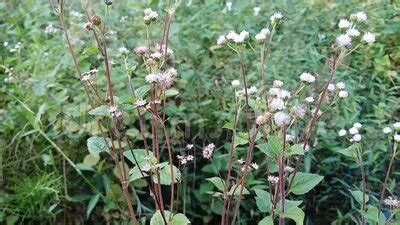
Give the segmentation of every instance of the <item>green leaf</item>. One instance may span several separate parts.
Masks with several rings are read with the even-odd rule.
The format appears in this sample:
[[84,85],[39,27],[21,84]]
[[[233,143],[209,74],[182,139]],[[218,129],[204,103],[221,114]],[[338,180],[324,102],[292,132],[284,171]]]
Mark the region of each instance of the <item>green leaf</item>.
[[[171,169],[169,165],[168,165],[164,167],[159,171],[160,173],[160,184],[165,185],[170,185],[171,183]],[[180,182],[181,178],[181,174],[178,168],[174,166],[173,167],[173,175],[174,179],[173,182],[176,183]],[[158,178],[156,174],[154,174],[153,177],[153,181],[156,183],[158,183]]]
[[98,50],[97,46],[88,46],[90,47],[86,47],[81,54],[83,55],[88,54],[100,53],[99,52],[99,48]]
[[274,225],[273,221],[272,216],[266,216],[268,217],[264,217],[258,224],[259,225]]
[[179,214],[175,214],[169,224],[172,225],[186,225],[191,223],[189,219],[183,214],[181,213],[177,213]]
[[175,96],[179,94],[179,91],[175,89],[169,89],[165,91],[165,96],[167,97],[171,97]]
[[264,153],[271,157],[272,157],[272,153],[271,155],[268,151],[268,143],[264,143],[262,144],[256,145],[255,147],[259,149]]
[[[241,185],[236,185],[236,184],[232,186],[228,192],[229,197],[230,196],[232,195],[236,196],[239,196],[241,187]],[[251,193],[244,187],[243,188],[242,195],[247,195]]]
[[104,139],[103,137],[94,136],[87,139],[87,145],[88,149],[91,154],[100,153],[106,151],[107,151],[107,144]]
[[109,116],[111,115],[109,109],[110,111],[110,107],[106,105],[102,105],[102,106],[97,107],[93,109],[88,112],[90,115],[99,116]]
[[268,151],[270,151],[271,152],[273,156],[280,156],[282,154],[283,150],[283,140],[278,136],[269,136],[268,139],[268,146],[267,144]]
[[90,200],[88,204],[86,215],[88,219],[92,211],[98,202],[100,197],[100,195],[98,194],[94,196],[90,199]]
[[289,218],[295,221],[296,225],[303,225],[304,221],[305,213],[298,207],[292,207],[288,209],[286,209],[285,214],[284,212],[285,217]]
[[[149,157],[147,157],[147,152],[145,149],[134,149],[131,151],[132,150],[128,150],[123,153],[126,158],[132,163],[135,165],[136,165],[136,163],[135,158],[137,158],[136,159],[138,163],[141,168],[147,164],[155,164],[157,160],[151,151],[148,151],[149,153]],[[132,154],[133,151],[133,155]]]
[[[363,199],[362,195],[363,197],[363,192],[358,190],[354,191],[349,190],[356,201],[360,204],[362,204],[363,200],[361,199]],[[365,202],[366,204],[369,200],[369,196],[367,195],[365,196],[366,202]]]
[[94,154],[89,154],[85,156],[83,163],[84,164],[88,166],[92,166],[96,165],[99,161],[100,159],[100,155],[97,153],[92,153]]
[[304,155],[304,150],[302,146],[298,144],[294,144],[296,145],[293,145],[289,148],[287,152],[285,152],[285,156],[298,155]]
[[219,177],[211,177],[213,178],[209,178],[205,179],[213,183],[215,187],[217,187],[220,191],[224,191],[224,187],[225,183],[224,180],[223,180]]
[[96,171],[93,167],[86,165],[82,163],[78,163],[77,165],[76,163],[76,168],[82,171],[89,171],[96,172]]
[[243,145],[248,143],[248,137],[247,133],[241,132],[240,132],[236,134],[234,142],[235,147],[239,145]]
[[357,150],[359,147],[359,143],[355,143],[346,149],[342,149],[338,151],[337,152],[346,156],[347,157],[352,158],[350,159],[354,159],[356,158]]
[[234,126],[233,122],[230,121],[226,123],[223,127],[224,128],[231,130],[233,130],[233,124]]
[[[321,182],[323,180],[323,176],[321,176],[317,174],[308,173],[298,172],[294,180],[291,188],[290,191],[295,194],[298,195],[304,194],[308,192]],[[293,175],[292,173],[289,177],[289,180],[291,180]]]
[[[378,220],[378,208],[374,206],[368,205],[367,208],[368,206],[367,212],[365,214],[365,218],[374,222],[378,222],[379,225],[382,224],[382,225],[385,224],[386,220],[386,219],[383,213],[381,212]],[[374,223],[369,223],[372,224]]]
[[[157,210],[153,215],[150,221],[150,225],[164,225],[164,221],[161,213],[160,210]],[[168,210],[164,210],[164,215],[167,221],[170,216],[170,212]]]
[[130,180],[129,180],[130,182],[133,181],[146,177],[150,176],[145,172],[141,171],[140,171],[138,166],[135,166],[132,170],[131,169],[129,173],[130,175]]
[[150,90],[150,86],[149,85],[146,85],[142,86],[136,89],[135,91],[135,95],[137,99],[139,99],[143,98],[146,93]]
[[262,212],[267,212],[269,211],[271,206],[270,201],[270,193],[266,191],[259,189],[255,189],[256,196],[255,198],[258,209]]

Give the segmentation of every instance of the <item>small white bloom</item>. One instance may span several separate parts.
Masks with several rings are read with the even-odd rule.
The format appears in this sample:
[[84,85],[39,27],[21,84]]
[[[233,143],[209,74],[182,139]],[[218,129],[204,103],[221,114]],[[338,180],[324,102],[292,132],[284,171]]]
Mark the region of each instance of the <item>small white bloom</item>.
[[349,21],[346,19],[341,19],[338,24],[338,27],[342,29],[347,28],[349,28],[351,25],[350,21]]
[[280,91],[279,96],[280,98],[285,99],[289,99],[291,97],[291,93],[287,90],[284,89]]
[[289,166],[287,166],[283,169],[286,171],[290,173],[294,172],[294,168]]
[[156,83],[158,79],[159,76],[155,74],[151,73],[151,74],[146,75],[145,79],[147,83]]
[[234,40],[237,35],[238,37],[238,35],[235,31],[231,31],[226,35],[226,39],[233,41]]
[[314,102],[314,98],[312,97],[309,97],[305,98],[305,101],[309,103],[310,103]]
[[114,105],[110,106],[109,112],[112,114],[115,113],[118,109],[118,107]]
[[336,39],[336,41],[339,47],[345,47],[351,45],[351,41],[352,41],[350,36],[346,34],[343,34],[339,35]]
[[125,47],[121,47],[118,49],[119,53],[119,54],[123,55],[127,55],[129,52],[129,50]]
[[283,16],[281,12],[275,12],[270,18],[271,23],[272,23],[274,24],[279,22],[283,17]]
[[361,141],[362,137],[360,134],[355,134],[352,139],[353,139],[353,141],[357,142]]
[[337,88],[341,90],[345,88],[345,83],[343,82],[338,82],[336,85]]
[[226,2],[226,6],[228,11],[231,11],[232,7],[232,2],[228,1],[230,2]]
[[353,28],[352,28],[348,30],[347,30],[346,34],[352,37],[356,37],[360,35],[360,33],[357,29]]
[[145,100],[137,100],[135,103],[136,106],[139,107],[145,106],[147,103]]
[[9,43],[6,41],[3,43],[4,48],[5,47],[7,47]]
[[239,160],[238,158],[238,163],[241,164],[243,164],[245,162],[241,157]]
[[190,150],[195,146],[192,144],[187,144],[186,147],[186,149]]
[[315,77],[309,73],[307,72],[303,72],[300,76],[300,80],[307,83],[311,83],[315,82]]
[[259,7],[254,7],[253,9],[255,17],[256,16],[259,14],[261,8]]
[[340,131],[339,129],[338,135],[341,137],[346,135],[347,134],[346,130],[342,129]]
[[346,91],[340,91],[338,95],[340,99],[341,97],[343,99],[348,97],[348,92]]
[[335,89],[335,85],[333,83],[329,83],[331,84],[328,84],[327,90],[331,92],[333,92]]
[[289,124],[291,119],[290,116],[283,112],[278,112],[276,113],[275,113],[274,117],[274,121],[277,126],[282,126],[287,125]]
[[354,127],[358,129],[362,128],[362,124],[358,122],[357,122],[353,124],[353,128]]
[[252,164],[251,162],[251,167],[255,170],[256,170],[260,167],[259,166],[257,163],[253,162]]
[[358,129],[354,127],[353,127],[349,129],[349,133],[352,135],[357,134],[359,133]]
[[267,36],[260,33],[259,33],[255,35],[255,39],[258,41],[262,41],[266,40]]
[[280,97],[281,91],[279,88],[270,88],[269,92],[271,96],[273,96]]
[[359,22],[365,22],[367,20],[367,16],[365,12],[361,11],[354,14],[351,14],[350,18]]
[[273,184],[278,184],[279,180],[279,177],[274,176],[270,175],[268,177],[268,181],[272,183]]
[[233,80],[232,82],[231,80],[231,84],[233,87],[237,87],[240,86],[240,81],[238,80]]
[[91,76],[88,74],[84,75],[83,75],[81,79],[83,81],[89,81]]
[[393,125],[394,129],[398,131],[400,130],[400,122],[395,122]]
[[247,90],[248,94],[252,95],[250,94],[256,94],[258,91],[257,87],[253,86],[252,86]]
[[396,142],[400,142],[400,135],[397,134],[393,136],[393,137]]
[[284,109],[285,108],[285,104],[283,100],[280,98],[273,98],[270,104],[270,107],[274,110],[280,111]]
[[280,80],[274,80],[273,85],[273,87],[278,88],[283,86],[283,82]]
[[153,53],[149,56],[152,58],[156,60],[160,60],[162,56],[163,55],[159,52],[154,52],[156,53]]
[[217,45],[221,45],[225,43],[226,41],[226,39],[224,35],[220,35],[217,40]]
[[215,145],[212,143],[210,144],[205,147],[204,146],[203,153],[203,157],[207,159],[209,159],[213,156],[212,155],[215,148]]
[[382,130],[384,134],[388,134],[392,132],[392,129],[388,127],[384,127],[386,128],[382,128],[384,129]]
[[375,42],[375,35],[373,33],[367,32],[363,35],[362,40],[369,44],[371,44]]

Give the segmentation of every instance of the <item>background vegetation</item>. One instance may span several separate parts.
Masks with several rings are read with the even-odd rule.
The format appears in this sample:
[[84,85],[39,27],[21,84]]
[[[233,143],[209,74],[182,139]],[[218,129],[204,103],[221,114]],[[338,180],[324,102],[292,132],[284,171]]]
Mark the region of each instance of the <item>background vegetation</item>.
[[[365,126],[365,145],[370,149],[365,161],[369,198],[379,199],[379,192],[389,158],[388,145],[381,130],[385,126],[399,120],[400,5],[399,1],[277,1],[266,3],[262,1],[233,1],[232,9],[228,11],[224,1],[201,1],[191,0],[182,2],[175,14],[170,32],[170,44],[175,53],[174,63],[181,76],[177,85],[180,92],[168,107],[167,113],[175,116],[170,120],[173,145],[183,147],[174,149],[176,153],[183,150],[185,143],[193,143],[201,148],[206,143],[213,142],[219,147],[215,158],[227,152],[230,135],[222,128],[232,114],[228,107],[234,98],[234,91],[230,86],[231,80],[241,77],[237,60],[230,51],[217,49],[216,42],[218,35],[227,31],[247,29],[253,35],[263,28],[272,12],[281,11],[285,18],[271,49],[267,65],[268,80],[280,79],[289,84],[297,82],[298,75],[305,71],[318,72],[323,66],[327,48],[335,37],[334,30],[339,19],[360,10],[366,11],[369,18],[368,26],[377,36],[377,41],[372,47],[356,51],[346,63],[346,68],[339,70],[336,79],[345,82],[351,95],[323,123],[319,123],[319,134],[304,161],[303,169],[325,176],[323,182],[305,196],[303,208],[306,212],[306,224],[351,224],[355,219],[357,206],[348,190],[359,185],[360,175],[357,165],[336,152],[347,145],[337,141],[337,130],[359,121]],[[53,13],[47,1],[40,0],[0,1],[0,86],[0,188],[0,221],[11,224],[79,224],[122,224],[129,219],[124,209],[123,195],[111,165],[106,163],[107,159],[89,159],[86,144],[87,137],[101,133],[88,112],[87,100],[66,48],[57,17]],[[129,96],[123,62],[118,55],[118,48],[124,46],[130,49],[145,43],[146,30],[142,20],[144,8],[150,7],[163,14],[164,1],[139,1],[117,0],[110,14],[112,34],[109,39],[113,73],[112,78],[119,96]],[[207,193],[214,187],[204,179],[217,175],[213,165],[206,166],[204,161],[199,160],[187,167],[184,180],[189,188],[186,198],[185,213],[192,222],[198,224],[218,222],[222,203]],[[93,53],[93,42],[81,27],[86,18],[73,15],[73,11],[83,13],[77,1],[69,1],[66,19],[83,72],[100,63],[97,55]],[[77,164],[84,168],[84,173],[97,188],[107,194],[108,201],[93,204],[93,191],[56,151],[54,145],[58,146]],[[252,224],[264,217],[253,200],[244,201],[240,219],[242,224]],[[393,196],[400,196],[399,182],[400,168],[395,164],[389,188]],[[144,68],[137,68],[132,78],[135,88],[143,86]],[[136,202],[142,214],[151,216],[154,212],[149,209],[145,198],[141,198],[143,202]],[[103,15],[103,1],[91,1],[89,10]],[[131,126],[127,131],[137,145],[141,145],[137,126]],[[258,83],[258,68],[248,72],[250,83]],[[226,161],[222,158],[215,163],[219,170],[226,170]],[[251,177],[248,185],[255,187],[265,181]],[[257,60],[248,55],[245,63],[250,65]],[[135,57],[129,57],[129,63],[140,65]],[[257,6],[262,8],[256,17],[252,9]],[[99,86],[105,84],[103,77],[98,75]],[[263,156],[257,153],[254,158],[261,162]],[[31,109],[35,115],[28,113],[23,105]],[[160,30],[154,29],[154,35],[160,34]],[[39,130],[54,142],[49,142]],[[143,194],[138,188],[137,195]]]

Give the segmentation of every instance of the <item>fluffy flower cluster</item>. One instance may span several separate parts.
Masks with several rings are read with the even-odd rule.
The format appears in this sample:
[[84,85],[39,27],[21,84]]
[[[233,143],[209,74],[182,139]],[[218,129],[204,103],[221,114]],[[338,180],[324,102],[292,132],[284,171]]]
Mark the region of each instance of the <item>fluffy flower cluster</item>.
[[315,82],[315,77],[309,73],[307,72],[303,72],[300,76],[300,80],[303,82],[310,84]]
[[[391,127],[384,127],[382,131],[384,134],[390,137],[393,135],[393,140],[396,142],[400,142],[400,133],[399,135],[400,129],[400,122],[396,122],[392,125],[393,127],[393,130],[390,128]],[[394,130],[395,131],[393,134],[393,131]]]
[[[347,47],[351,45],[352,43],[352,38],[354,38],[360,36],[360,31],[355,28],[357,23],[361,22],[365,22],[367,19],[367,15],[363,12],[358,12],[354,14],[351,14],[350,18],[351,22],[347,19],[341,19],[338,24],[338,27],[345,32],[336,37],[336,42],[338,46],[339,47]],[[375,42],[375,35],[369,32],[365,32],[363,36],[362,37],[362,41],[368,44],[371,44]]]
[[[362,124],[358,122],[357,122],[353,124],[353,127],[348,130],[348,132],[352,137],[348,140],[351,142],[360,142],[362,138],[361,134],[359,133],[359,129],[363,128],[362,127]],[[344,129],[342,129],[338,131],[338,135],[341,137],[347,135],[347,131]]]
[[272,24],[276,24],[280,22],[282,20],[283,16],[281,12],[275,12],[270,18],[270,20]]
[[255,35],[255,39],[258,41],[265,41],[270,33],[270,30],[266,28],[264,29],[262,29],[259,33]]
[[221,45],[227,42],[227,41],[231,41],[232,43],[239,44],[243,44],[245,40],[249,37],[249,33],[246,31],[244,30],[239,33],[237,33],[234,31],[230,31],[226,36],[222,35],[221,34],[217,40],[217,45]]
[[214,149],[215,149],[215,145],[212,143],[210,144],[205,147],[204,148],[202,153],[204,158],[209,159],[212,157]]
[[92,69],[88,71],[81,74],[82,76],[81,80],[84,81],[89,81],[92,75],[96,74],[98,71],[96,68],[94,69]]
[[174,80],[175,77],[178,76],[177,70],[173,68],[171,68],[163,72],[162,72],[154,74],[153,73],[146,75],[145,80],[149,83],[157,83],[161,85],[162,87],[167,88],[168,88],[173,84]]
[[400,207],[400,201],[391,197],[389,197],[384,200],[384,204],[392,207],[396,207],[396,208]]
[[194,160],[194,156],[192,155],[186,155],[188,156],[181,155],[177,155],[177,159],[178,158],[181,165],[184,165],[188,163],[189,162]]
[[268,177],[268,181],[271,183],[276,185],[276,183],[277,185],[279,181],[279,177],[274,176],[270,175]]
[[143,18],[145,22],[145,24],[149,25],[150,24],[156,20],[158,16],[158,13],[149,8],[148,8],[144,10],[144,18]]

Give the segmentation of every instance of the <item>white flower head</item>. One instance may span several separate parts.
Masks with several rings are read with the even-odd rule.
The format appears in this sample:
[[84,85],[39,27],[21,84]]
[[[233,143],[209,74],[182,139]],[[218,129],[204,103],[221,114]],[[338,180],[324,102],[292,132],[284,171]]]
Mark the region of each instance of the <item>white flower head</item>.
[[280,12],[275,12],[270,18],[271,23],[274,24],[279,23],[283,17],[282,13]]
[[290,123],[291,119],[289,115],[283,112],[278,112],[274,114],[274,121],[277,126],[281,126],[288,125]]
[[281,111],[281,110],[285,109],[285,105],[284,101],[280,98],[273,98],[270,104],[270,106],[273,110],[277,111]]
[[352,141],[359,142],[360,142],[362,138],[363,137],[359,134],[355,134],[352,139],[354,140]]
[[274,80],[273,83],[273,87],[278,88],[282,87],[283,86],[283,82],[280,80]]
[[187,150],[189,150],[193,149],[194,145],[192,144],[187,144],[186,147]]
[[253,9],[255,17],[256,16],[259,14],[259,13],[261,9],[260,7],[254,7]]
[[260,167],[259,166],[257,163],[253,162],[252,164],[251,162],[251,167],[255,170],[256,170]]
[[362,124],[358,122],[357,122],[353,124],[353,128],[354,127],[358,129],[362,128]]
[[280,98],[285,99],[289,99],[291,97],[291,93],[287,90],[284,89],[280,91],[279,96]]
[[397,134],[393,136],[393,137],[396,142],[400,142],[400,135]]
[[278,88],[270,88],[269,93],[272,97],[273,96],[280,97],[281,90]]
[[232,7],[232,2],[228,1],[230,2],[226,2],[226,6],[228,11],[231,11]]
[[237,160],[239,164],[243,164],[245,161],[241,158]]
[[217,40],[217,45],[219,45],[219,46],[225,43],[226,41],[226,39],[224,35],[220,35]]
[[233,80],[232,79],[231,84],[233,87],[237,87],[240,86],[240,81],[238,80]]
[[151,74],[146,75],[145,79],[147,83],[156,83],[158,81],[158,77],[160,77],[156,74],[151,73]]
[[392,129],[388,127],[384,127],[386,128],[382,128],[384,129],[382,130],[384,134],[390,134],[392,131]]
[[309,83],[314,83],[315,81],[315,77],[309,73],[307,72],[303,72],[300,76],[300,80],[302,81],[311,84]]
[[367,32],[363,35],[362,40],[364,41],[368,44],[370,45],[375,42],[375,35],[373,33]]
[[138,107],[142,107],[146,105],[147,103],[145,100],[141,99],[139,101],[138,99],[135,103],[136,106]]
[[249,95],[254,94],[256,94],[258,92],[258,88],[254,86],[251,86],[250,89],[249,87],[247,91]]
[[203,157],[207,159],[209,159],[213,156],[212,155],[215,148],[215,145],[212,143],[210,144],[205,147],[204,146],[203,153]]
[[338,24],[338,27],[342,29],[346,29],[350,27],[351,25],[350,21],[349,21],[346,19],[341,19]]
[[346,33],[348,35],[351,37],[357,37],[361,34],[360,33],[357,29],[353,28],[349,29],[348,29]]
[[333,83],[329,83],[331,84],[328,84],[327,90],[331,92],[333,92],[335,89],[335,85]]
[[346,91],[340,91],[338,94],[339,98],[342,98],[343,99],[348,97],[348,92]]
[[395,122],[393,125],[393,126],[396,131],[400,131],[400,122]]
[[314,102],[314,98],[312,96],[305,98],[305,100],[306,102],[310,103]]
[[346,130],[342,129],[340,131],[339,129],[338,135],[341,137],[345,136],[347,134]]
[[270,175],[268,177],[268,181],[273,184],[278,184],[279,180],[279,177],[274,176]]
[[336,39],[336,41],[339,47],[345,47],[351,45],[351,43],[352,41],[350,36],[346,34],[343,34],[339,35]]
[[294,172],[295,169],[293,167],[287,166],[284,168],[285,171],[290,173]]
[[343,82],[338,82],[336,85],[336,87],[340,90],[344,89],[345,87],[345,83]]
[[367,20],[367,16],[365,12],[361,11],[354,14],[351,14],[350,18],[353,20],[357,21],[358,22],[365,22]]
[[125,47],[120,47],[118,50],[120,55],[125,55],[129,54],[129,50]]
[[352,135],[360,133],[359,132],[359,130],[355,127],[353,127],[349,129],[349,133]]

